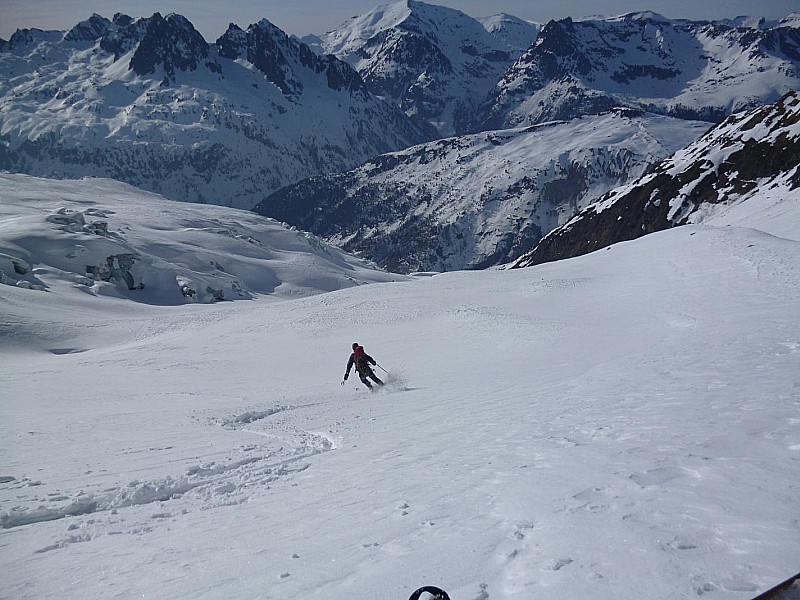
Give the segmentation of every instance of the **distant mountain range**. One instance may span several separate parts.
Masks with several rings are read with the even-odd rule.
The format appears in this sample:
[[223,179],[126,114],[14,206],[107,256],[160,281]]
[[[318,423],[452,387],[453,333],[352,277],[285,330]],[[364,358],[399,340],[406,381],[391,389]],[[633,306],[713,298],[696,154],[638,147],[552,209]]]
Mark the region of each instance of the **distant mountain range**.
[[698,22],[666,19],[654,13],[636,13],[608,20],[552,21],[543,28],[536,42],[500,79],[479,114],[479,129],[498,129],[598,113],[617,106],[626,106],[677,117],[718,122],[731,113],[773,102],[800,84],[800,23],[795,16],[779,22],[751,21]]
[[321,236],[329,242],[370,258],[385,268],[398,272],[483,268],[512,260],[531,250],[543,235],[568,219],[604,193],[643,173],[654,161],[667,157],[700,136],[708,127],[708,123],[675,119],[619,108],[602,115],[509,130],[480,133],[434,141],[373,159],[356,169],[344,173],[318,176],[278,190],[254,208],[256,212],[282,220]]
[[653,13],[636,13],[608,19],[562,20],[537,25],[505,14],[478,20],[455,10],[411,0],[403,0],[355,17],[336,30],[300,41],[264,20],[243,29],[233,24],[215,43],[207,43],[187,19],[174,14],[135,19],[118,13],[111,20],[95,15],[66,32],[20,30],[0,46],[0,169],[52,178],[109,177],[178,200],[257,209],[395,270],[482,268],[519,259],[534,249],[540,239],[608,192],[635,180],[732,114],[768,105],[800,87],[800,17],[793,15],[775,23],[756,18],[711,22],[670,20]]
[[96,15],[67,32],[18,31],[0,51],[0,170],[63,178],[89,175],[113,178],[179,200],[249,208],[267,193],[310,175],[350,168],[382,152],[403,148],[428,138],[394,105],[368,93],[360,76],[347,64],[331,56],[321,57],[265,20],[243,30],[233,24],[213,45],[207,43],[186,19],[175,14],[138,19],[117,14],[112,21]]

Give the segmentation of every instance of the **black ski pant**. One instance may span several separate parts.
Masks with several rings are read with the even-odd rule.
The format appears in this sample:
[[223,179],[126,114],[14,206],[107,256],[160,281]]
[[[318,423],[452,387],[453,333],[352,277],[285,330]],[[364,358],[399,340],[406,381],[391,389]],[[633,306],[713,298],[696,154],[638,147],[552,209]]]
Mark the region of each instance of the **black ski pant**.
[[368,378],[370,378],[374,381],[381,386],[385,383],[379,379],[371,369],[365,372],[358,371],[358,373],[361,380],[364,385],[371,389],[373,387]]

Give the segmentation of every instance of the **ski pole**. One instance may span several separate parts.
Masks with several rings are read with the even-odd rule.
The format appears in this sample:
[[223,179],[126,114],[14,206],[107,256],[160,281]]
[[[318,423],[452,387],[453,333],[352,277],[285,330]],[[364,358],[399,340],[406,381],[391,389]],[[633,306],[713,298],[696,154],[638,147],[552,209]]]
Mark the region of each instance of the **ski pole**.
[[389,372],[384,369],[380,364],[376,363],[376,366],[380,368],[382,370],[388,375],[389,375]]

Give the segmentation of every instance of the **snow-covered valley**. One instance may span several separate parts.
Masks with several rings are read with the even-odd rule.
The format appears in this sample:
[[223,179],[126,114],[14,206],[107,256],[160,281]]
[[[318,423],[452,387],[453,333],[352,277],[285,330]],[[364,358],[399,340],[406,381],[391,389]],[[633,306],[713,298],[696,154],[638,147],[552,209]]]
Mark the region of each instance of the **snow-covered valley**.
[[289,222],[301,229],[311,231],[332,244],[371,259],[392,272],[437,271],[483,268],[511,261],[533,248],[543,235],[572,218],[577,211],[595,202],[605,193],[645,172],[652,164],[695,141],[708,127],[708,123],[675,119],[620,108],[602,115],[529,127],[443,139],[374,158],[358,168],[341,173],[310,178],[278,190],[253,208],[255,212]]
[[[351,287],[289,300],[254,289],[250,300],[169,306],[129,300],[139,289],[112,295],[85,293],[88,286],[51,267],[35,274],[49,291],[0,284],[0,598],[404,598],[426,582],[446,588],[454,600],[501,599],[750,598],[797,571],[800,552],[800,210],[796,203],[753,207],[752,200],[703,221],[619,244],[586,256],[525,269],[459,272]],[[2,232],[5,253],[22,252],[25,233],[40,235],[38,248],[58,248],[65,235],[100,234],[41,227],[41,220],[66,202],[65,182],[41,183],[33,196],[53,210]],[[353,377],[339,386],[353,341],[359,341],[390,374],[386,388],[372,395]],[[131,224],[177,223],[147,210],[150,200],[131,192],[123,197]],[[328,277],[328,263],[308,262],[304,280]],[[226,250],[231,236],[204,236],[205,251]],[[114,193],[86,199],[86,208],[113,209]],[[220,208],[197,206],[189,219],[221,218]],[[286,230],[249,223],[247,229],[270,237]],[[187,244],[185,223],[173,243]]]

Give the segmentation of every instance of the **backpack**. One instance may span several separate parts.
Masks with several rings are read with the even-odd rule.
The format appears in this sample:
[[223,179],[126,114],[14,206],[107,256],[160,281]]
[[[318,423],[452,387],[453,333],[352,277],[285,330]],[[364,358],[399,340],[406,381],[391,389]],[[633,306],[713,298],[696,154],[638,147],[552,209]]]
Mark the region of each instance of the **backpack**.
[[357,346],[353,352],[354,358],[354,362],[356,370],[360,372],[369,371],[369,367],[364,348],[361,346]]

